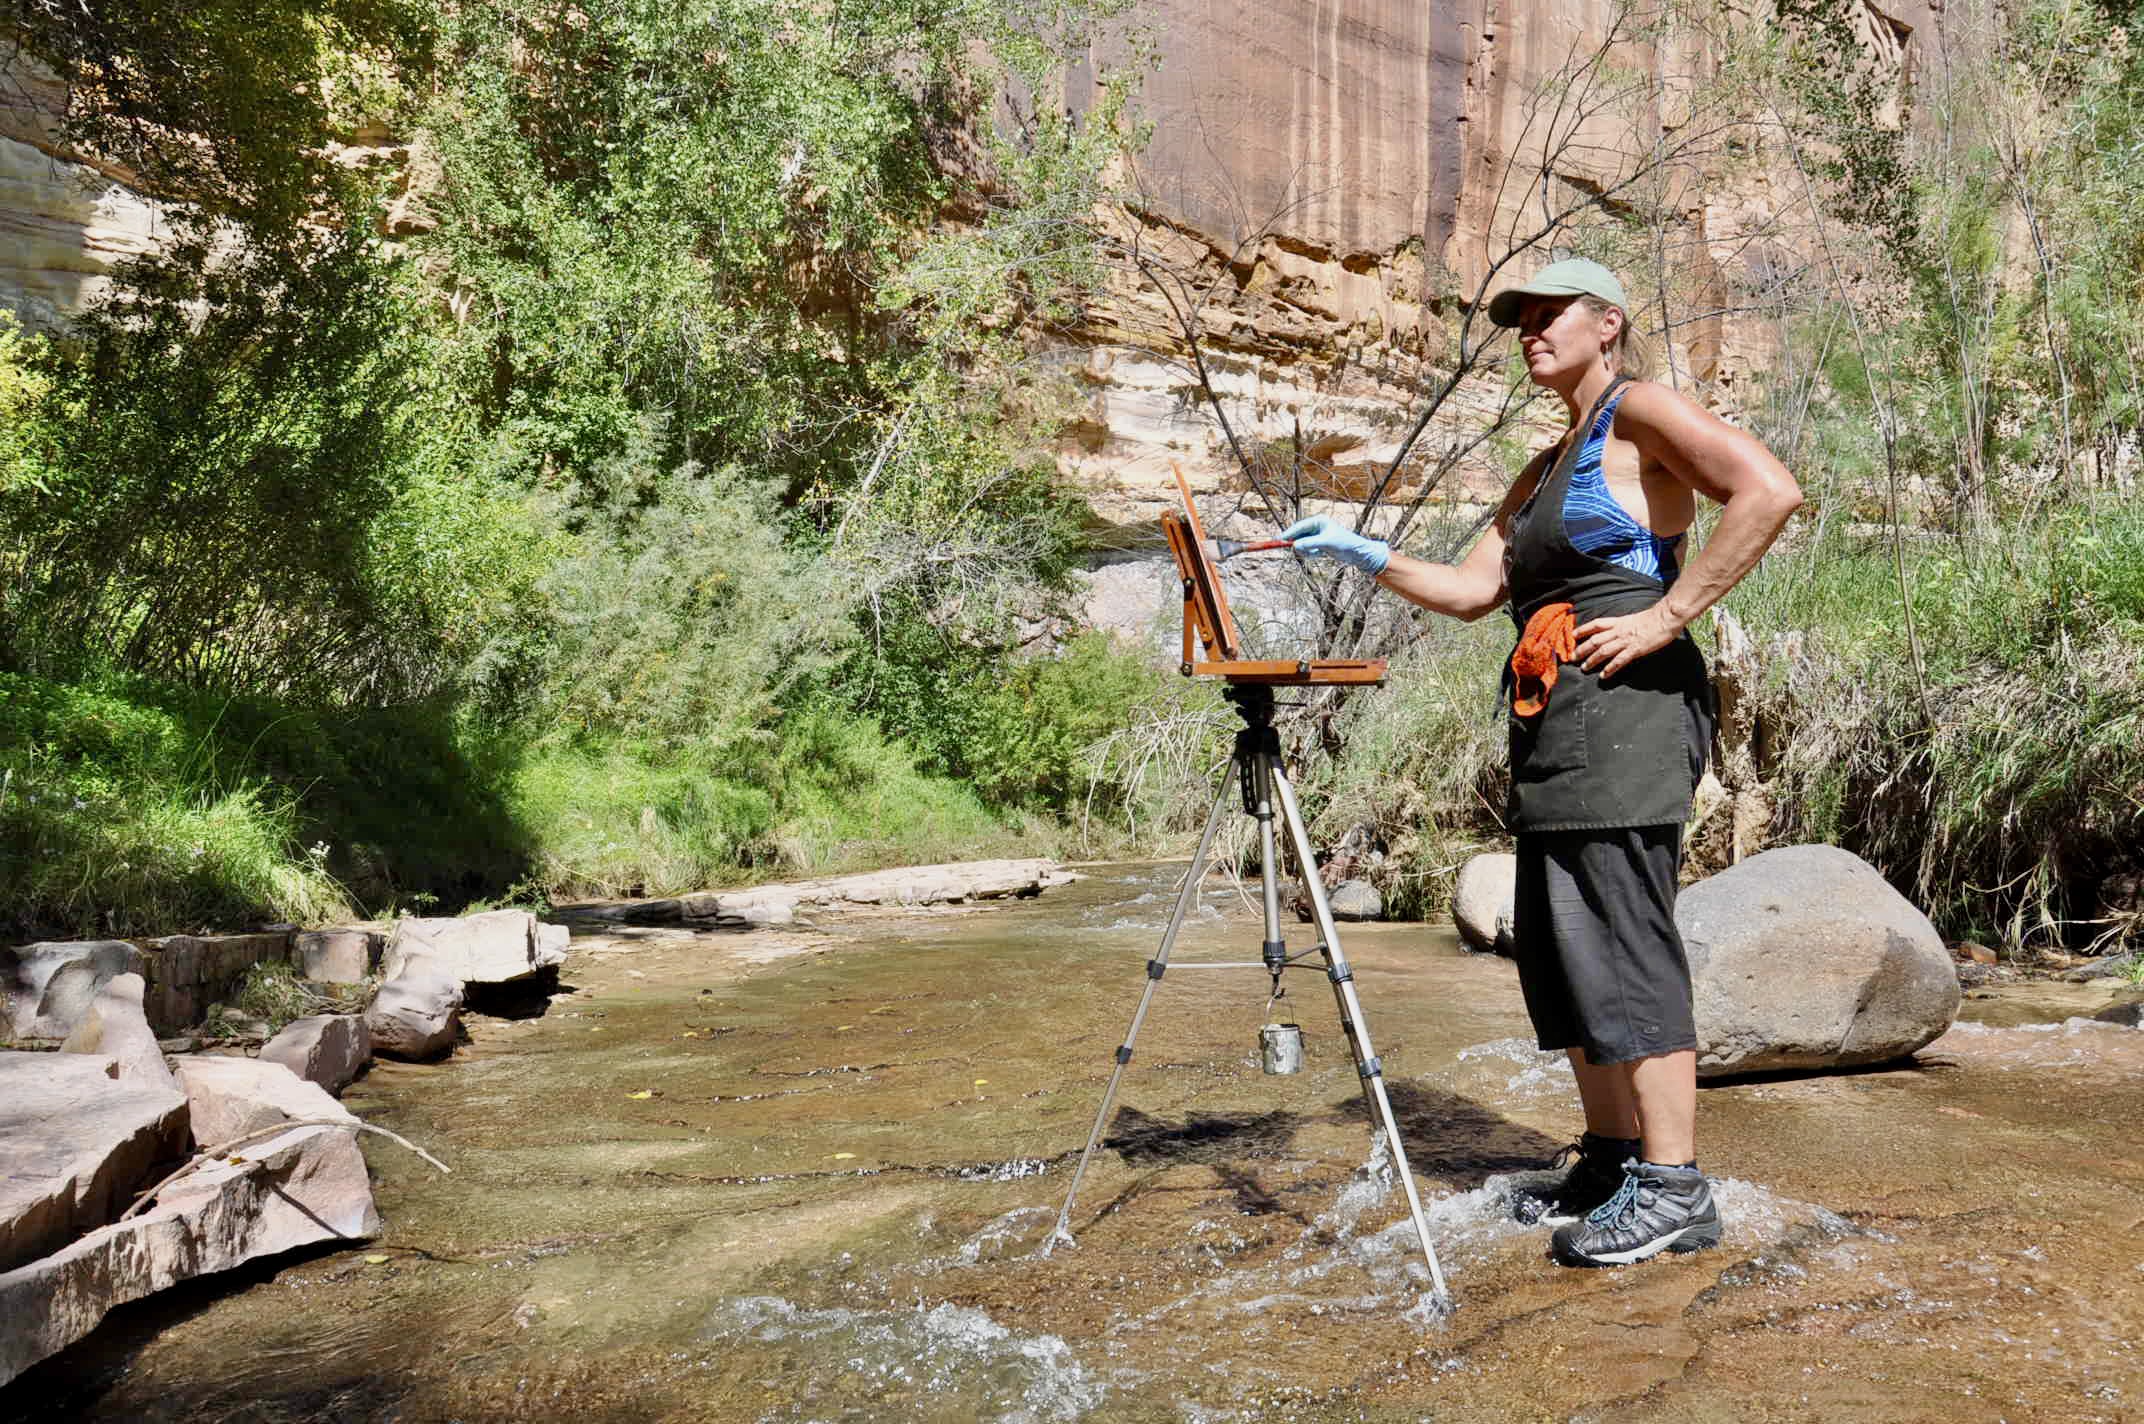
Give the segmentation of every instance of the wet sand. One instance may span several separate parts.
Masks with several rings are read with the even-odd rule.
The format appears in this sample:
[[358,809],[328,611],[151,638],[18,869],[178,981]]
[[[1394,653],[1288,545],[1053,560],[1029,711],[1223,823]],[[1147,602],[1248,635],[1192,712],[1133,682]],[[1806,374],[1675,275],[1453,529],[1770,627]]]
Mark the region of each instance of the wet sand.
[[[1562,1270],[1546,1259],[1546,1231],[1509,1222],[1507,1192],[1580,1128],[1568,1067],[1531,1049],[1513,970],[1423,926],[1350,926],[1345,941],[1458,1309],[1446,1319],[1423,1308],[1426,1279],[1399,1191],[1371,1158],[1368,1123],[1323,977],[1295,973],[1281,1014],[1306,1028],[1306,1071],[1269,1078],[1256,1061],[1269,984],[1257,971],[1174,974],[1163,983],[1073,1220],[1078,1246],[1040,1255],[1153,953],[1175,867],[1123,867],[1019,905],[829,920],[822,928],[741,934],[635,931],[577,938],[559,996],[470,1022],[472,1042],[440,1066],[378,1065],[345,1095],[350,1107],[447,1159],[451,1177],[368,1137],[387,1232],[377,1243],[259,1266],[120,1311],[95,1337],[0,1392],[0,1418],[52,1420],[1311,1420],[2118,1420],[2144,1416],[2144,1031],[2042,1019],[2085,1012],[2114,993],[1998,989],[1910,1067],[1710,1086],[1700,1094],[1700,1148],[1728,1221],[1722,1248],[1608,1273]],[[1257,917],[1218,893],[1179,942],[1178,958],[1256,958]]]

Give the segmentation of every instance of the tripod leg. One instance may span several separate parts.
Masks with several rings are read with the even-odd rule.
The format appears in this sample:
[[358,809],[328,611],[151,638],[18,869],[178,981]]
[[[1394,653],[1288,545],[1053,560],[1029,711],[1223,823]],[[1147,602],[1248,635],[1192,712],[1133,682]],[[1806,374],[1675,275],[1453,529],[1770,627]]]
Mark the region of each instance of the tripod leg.
[[1317,873],[1314,851],[1293,790],[1277,760],[1268,771],[1303,872],[1317,927],[1326,948],[1326,957],[1343,1025],[1348,1028],[1362,1080],[1386,1137],[1438,1298],[1449,1296],[1428,1230],[1417,1191],[1366,1024],[1325,891]]
[[1183,922],[1196,897],[1214,837],[1239,770],[1233,759],[1222,777],[1216,797],[1155,959],[1148,964],[1148,978],[1123,1043],[1115,1051],[1115,1064],[1049,1243],[1043,1247],[1045,1253],[1061,1240],[1070,1242],[1069,1220],[1082,1179],[1100,1139],[1122,1077],[1133,1054],[1133,1046]]

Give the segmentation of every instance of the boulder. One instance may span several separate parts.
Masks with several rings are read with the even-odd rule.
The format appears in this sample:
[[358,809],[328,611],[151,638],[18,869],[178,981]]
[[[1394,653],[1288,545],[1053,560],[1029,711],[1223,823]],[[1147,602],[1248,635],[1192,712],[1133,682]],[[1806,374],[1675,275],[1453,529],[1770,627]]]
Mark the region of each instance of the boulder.
[[1512,932],[1517,857],[1509,853],[1476,855],[1462,867],[1455,886],[1453,908],[1454,920],[1463,941],[1474,952],[1512,954]]
[[0,1051],[0,1270],[12,1270],[115,1218],[163,1164],[174,1165],[184,1157],[188,1124],[186,1098],[173,1086],[118,1076],[115,1060],[92,1055]]
[[141,970],[147,982],[145,1010],[150,1025],[160,1033],[178,1033],[202,1022],[211,1005],[232,999],[254,965],[289,962],[291,932],[283,929],[231,935],[175,935],[142,941],[145,955]]
[[104,1056],[117,1062],[119,1076],[173,1089],[178,1087],[165,1060],[161,1045],[143,1012],[144,979],[135,973],[116,975],[101,988],[89,1008],[60,1047],[60,1052]]
[[366,931],[351,928],[300,932],[293,937],[292,958],[302,978],[313,982],[340,983],[359,983],[368,977],[376,958],[376,936]]
[[430,969],[430,961],[420,958],[411,963],[411,971],[382,985],[363,1017],[375,1054],[412,1061],[426,1061],[450,1052],[459,1031],[459,1013],[463,1000],[463,988],[459,981]]
[[570,931],[540,924],[528,911],[499,910],[456,918],[410,918],[400,921],[382,959],[381,972],[389,981],[401,976],[412,959],[429,959],[437,972],[465,983],[506,983],[563,965]]
[[1335,918],[1342,921],[1375,921],[1383,918],[1384,909],[1381,894],[1370,882],[1360,879],[1347,879],[1333,889],[1329,897],[1329,906]]
[[9,1036],[18,1039],[65,1039],[74,1029],[104,985],[119,974],[144,972],[145,956],[139,948],[126,941],[43,942],[0,950],[0,995],[4,995]]
[[338,1093],[362,1071],[372,1056],[371,1038],[362,1015],[317,1015],[294,1020],[262,1048],[259,1059],[280,1064],[302,1079],[317,1085],[332,1095]]
[[[237,1150],[236,1159],[210,1162],[161,1190],[154,1205],[137,1218],[102,1227],[50,1253],[0,1273],[0,1384],[91,1332],[110,1309],[196,1276],[227,1270],[249,1260],[328,1240],[359,1241],[377,1234],[381,1226],[354,1131],[339,1127],[298,1127]],[[290,1081],[318,1096],[307,1116],[344,1111],[316,1088]]]
[[1682,892],[1675,913],[1693,972],[1700,1078],[1781,1069],[1820,1069],[1889,1061],[1906,1057],[1950,1028],[1962,996],[1952,959],[1930,922],[1861,858],[1833,846],[1803,845],[1766,851]]

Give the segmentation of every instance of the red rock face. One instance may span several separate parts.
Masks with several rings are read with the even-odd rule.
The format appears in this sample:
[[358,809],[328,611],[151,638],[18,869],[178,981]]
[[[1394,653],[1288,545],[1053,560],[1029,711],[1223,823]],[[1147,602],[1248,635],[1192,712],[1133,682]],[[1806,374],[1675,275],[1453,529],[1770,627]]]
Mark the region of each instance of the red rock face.
[[[1359,493],[1400,447],[1425,375],[1450,369],[1449,322],[1544,207],[1605,190],[1620,204],[1641,199],[1616,187],[1647,147],[1693,129],[1717,66],[1707,38],[1693,31],[1664,48],[1610,37],[1628,32],[1630,7],[1611,0],[1489,0],[1463,7],[1384,0],[1244,0],[1230,5],[1154,0],[1140,9],[1160,66],[1143,81],[1138,108],[1153,128],[1134,180],[1151,221],[1142,236],[1149,250],[1212,296],[1197,324],[1213,384],[1247,447],[1310,454],[1336,498]],[[1747,161],[1755,136],[1686,164],[1641,197],[1667,215],[1673,256],[1658,273],[1627,273],[1644,329],[1674,315],[1666,376],[1731,415],[1771,350],[1767,323],[1693,315],[1735,308],[1734,291],[1762,265],[1800,265],[1776,226],[1801,193],[1776,161]],[[1097,305],[1080,359],[1091,401],[1061,459],[1106,513],[1130,523],[1148,519],[1171,497],[1170,460],[1181,460],[1202,492],[1218,496],[1247,483],[1234,450],[1227,448],[1150,271],[1121,280]],[[1914,35],[1939,13],[1914,0],[1890,15],[1863,3],[1853,22],[1867,64],[1884,76],[1911,71]],[[1600,111],[1552,154],[1543,150],[1560,80],[1596,51],[1609,65],[1585,101]],[[1462,390],[1442,427],[1479,429],[1501,393],[1493,368],[1479,390]],[[1448,481],[1488,499],[1512,473],[1486,449]],[[1069,75],[1068,102],[1077,109],[1119,51],[1101,53]],[[1631,75],[1651,82],[1657,97],[1635,104],[1601,102]],[[1548,258],[1532,253],[1517,258],[1490,286],[1517,281]]]
[[[1122,221],[1207,296],[1196,322],[1213,383],[1252,458],[1308,452],[1336,495],[1360,492],[1398,449],[1428,376],[1450,368],[1449,320],[1509,245],[1510,230],[1545,199],[1609,187],[1633,153],[1682,127],[1711,63],[1700,39],[1666,52],[1624,41],[1610,51],[1623,73],[1671,78],[1652,107],[1610,106],[1552,161],[1542,160],[1542,96],[1572,59],[1598,50],[1629,9],[1629,0],[1482,0],[1462,6],[1406,0],[1146,0],[1134,14],[1160,63],[1144,76],[1138,106],[1153,132],[1133,175],[1147,222]],[[1092,310],[1087,329],[1059,356],[1083,378],[1089,405],[1067,434],[1060,463],[1110,517],[1144,524],[1174,496],[1169,460],[1182,460],[1202,492],[1221,493],[1248,481],[1183,362],[1183,334],[1147,276],[1126,270]],[[1698,168],[1650,199],[1675,214],[1673,270],[1640,303],[1677,312],[1670,374],[1731,414],[1743,380],[1770,354],[1765,322],[1691,316],[1734,307],[1736,284],[1751,262],[1795,263],[1750,238],[1798,199],[1792,179],[1759,163],[1731,172]],[[0,102],[0,222],[26,238],[0,265],[0,302],[47,321],[93,296],[112,260],[154,244],[157,212],[122,184],[106,181],[96,195],[53,164],[50,137],[27,100]],[[1917,42],[1941,16],[1926,0],[1862,1],[1852,20],[1867,63],[1883,74],[1910,74]],[[375,133],[350,150],[406,162],[413,177],[389,222],[397,233],[422,230],[423,159]],[[1111,41],[1068,72],[1064,101],[1077,111],[1092,101],[1097,74],[1126,60],[1128,45]],[[1494,379],[1461,393],[1439,430],[1480,429],[1499,401]],[[1508,476],[1503,457],[1482,453],[1453,477],[1477,498],[1490,498]],[[1512,279],[1540,264],[1520,257]]]
[[[1382,0],[1307,4],[1294,0],[1248,0],[1226,5],[1160,0],[1140,12],[1153,26],[1162,64],[1142,85],[1140,108],[1155,126],[1142,166],[1158,207],[1219,240],[1236,242],[1270,223],[1301,246],[1338,255],[1380,255],[1425,236],[1440,250],[1456,215],[1463,165],[1469,58],[1479,25],[1462,22],[1460,8]],[[1073,75],[1074,102],[1089,70]]]

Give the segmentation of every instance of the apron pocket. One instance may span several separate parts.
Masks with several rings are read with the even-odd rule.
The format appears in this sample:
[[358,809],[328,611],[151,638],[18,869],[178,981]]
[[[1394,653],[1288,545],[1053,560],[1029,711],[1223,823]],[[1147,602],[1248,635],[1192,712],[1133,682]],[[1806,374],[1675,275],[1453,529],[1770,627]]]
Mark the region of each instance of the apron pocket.
[[1509,714],[1511,768],[1515,778],[1522,781],[1537,780],[1588,766],[1586,723],[1587,688],[1566,670],[1541,713],[1527,720]]

